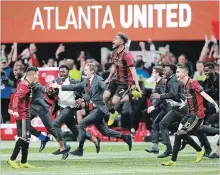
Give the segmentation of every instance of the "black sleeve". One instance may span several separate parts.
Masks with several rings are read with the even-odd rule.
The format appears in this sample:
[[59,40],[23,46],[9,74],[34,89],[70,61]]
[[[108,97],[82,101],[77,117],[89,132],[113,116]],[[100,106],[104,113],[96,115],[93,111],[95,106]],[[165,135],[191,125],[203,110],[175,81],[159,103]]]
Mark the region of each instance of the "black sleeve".
[[43,86],[39,83],[37,83],[34,87],[35,90],[40,91],[43,93],[47,92],[46,91],[45,87]]
[[172,82],[171,84],[171,81],[169,87],[168,85],[169,91],[168,93],[164,93],[160,95],[160,99],[175,99],[173,100],[178,99],[179,84],[177,81]]

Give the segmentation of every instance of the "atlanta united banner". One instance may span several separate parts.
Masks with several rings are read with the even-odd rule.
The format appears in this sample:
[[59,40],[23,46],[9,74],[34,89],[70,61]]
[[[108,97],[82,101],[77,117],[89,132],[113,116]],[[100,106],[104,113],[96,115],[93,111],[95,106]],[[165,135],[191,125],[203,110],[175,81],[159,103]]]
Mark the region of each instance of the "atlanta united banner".
[[208,2],[208,1],[155,1],[107,1],[103,2],[99,1],[80,1],[76,2],[64,1],[60,2],[40,1],[24,1],[20,2],[12,1],[2,1],[2,42],[75,42],[111,41],[114,35],[119,31],[127,33],[130,39],[134,41],[143,40],[150,37],[154,40],[203,40],[206,34],[212,34],[212,22],[218,20],[218,15],[219,3],[215,1]]

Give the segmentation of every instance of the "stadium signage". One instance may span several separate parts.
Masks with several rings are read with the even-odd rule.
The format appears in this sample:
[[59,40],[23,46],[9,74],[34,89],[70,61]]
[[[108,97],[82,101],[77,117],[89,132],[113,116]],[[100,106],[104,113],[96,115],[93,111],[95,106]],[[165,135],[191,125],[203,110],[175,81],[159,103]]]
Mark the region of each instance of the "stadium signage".
[[[42,7],[44,8],[37,7],[35,10],[34,16],[32,24],[32,30],[34,30],[38,27],[42,30],[53,30],[51,29],[60,30],[68,30],[69,28],[76,29],[82,29],[84,28],[89,29],[93,28],[98,29],[104,29],[108,26],[112,28],[116,28],[115,20],[113,16],[117,16],[113,13],[111,5],[104,6],[100,5],[94,5],[90,6],[87,6],[84,10],[83,6],[74,7],[70,5],[66,17],[66,21],[64,18],[64,24],[61,24],[59,15],[62,10],[58,7]],[[137,5],[138,4],[130,5],[119,5],[118,7],[120,23],[120,27],[124,28],[128,28],[132,27],[137,28],[151,28],[155,27],[159,28],[166,27],[170,28],[185,27],[189,27],[191,23],[192,14],[190,5],[185,3],[179,4],[153,4],[145,5],[147,4]],[[55,21],[55,25],[52,27],[52,16],[54,16]],[[46,13],[46,18],[43,18],[42,13]],[[99,15],[103,10],[104,16]],[[163,22],[164,15],[166,19],[163,24]],[[154,18],[156,18],[156,24],[154,24]],[[92,21],[94,22],[92,26]]]
[[86,1],[78,1],[76,2],[64,1],[2,1],[2,42],[6,43],[15,41],[20,42],[78,42],[111,41],[115,34],[119,31],[126,33],[132,41],[138,41],[149,38],[156,40],[203,40],[206,34],[211,35],[213,30],[212,21],[218,20],[218,13],[219,5],[217,1],[137,1]]

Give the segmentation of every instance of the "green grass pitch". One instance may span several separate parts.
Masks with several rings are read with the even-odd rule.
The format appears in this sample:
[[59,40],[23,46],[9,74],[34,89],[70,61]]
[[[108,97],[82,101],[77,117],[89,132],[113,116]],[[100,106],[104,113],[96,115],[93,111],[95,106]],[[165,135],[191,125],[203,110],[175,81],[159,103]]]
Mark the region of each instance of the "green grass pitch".
[[[91,143],[85,143],[84,156],[82,157],[75,157],[70,155],[65,161],[61,159],[61,155],[57,156],[50,154],[57,149],[58,143],[49,143],[42,153],[37,152],[41,142],[31,143],[28,159],[30,164],[36,165],[36,169],[23,169],[17,170],[13,169],[7,164],[7,160],[10,156],[15,142],[7,142],[1,145],[1,174],[9,175],[18,174],[23,174],[30,175],[28,174],[41,175],[45,174],[54,175],[62,174],[93,175],[135,175],[142,174],[140,175],[153,174],[171,174],[180,175],[184,174],[207,175],[205,174],[214,175],[219,175],[219,159],[211,159],[204,157],[200,163],[196,164],[195,162],[196,156],[196,152],[189,146],[179,153],[178,159],[176,167],[167,167],[161,166],[162,162],[169,160],[169,158],[162,159],[158,159],[156,154],[150,154],[144,151],[145,147],[150,147],[151,143],[133,143],[133,148],[131,152],[128,151],[128,146],[124,143],[101,143],[101,150],[98,155],[95,151],[95,146]],[[77,142],[70,142],[73,151],[77,146]],[[160,154],[165,150],[165,146],[160,146]],[[215,144],[212,144],[213,152],[217,148]],[[20,160],[20,155],[17,160],[18,164]]]

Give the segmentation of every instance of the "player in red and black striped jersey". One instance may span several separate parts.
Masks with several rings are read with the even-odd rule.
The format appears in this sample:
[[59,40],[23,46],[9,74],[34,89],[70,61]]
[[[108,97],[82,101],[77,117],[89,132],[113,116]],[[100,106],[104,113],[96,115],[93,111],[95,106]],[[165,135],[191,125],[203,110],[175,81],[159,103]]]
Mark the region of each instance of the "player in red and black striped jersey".
[[204,109],[204,105],[203,98],[204,98],[211,103],[215,108],[217,113],[219,110],[219,108],[217,104],[209,95],[205,93],[201,85],[196,80],[192,80],[188,75],[188,69],[185,65],[181,64],[180,63],[177,67],[176,75],[178,79],[184,83],[185,94],[187,99],[187,103],[189,107],[189,111],[187,115],[183,118],[181,122],[175,138],[172,157],[170,161],[164,163],[161,165],[168,166],[176,166],[176,162],[181,143],[181,139],[187,140],[188,144],[194,148],[198,153],[196,161],[196,163],[199,163],[202,159],[204,155],[205,151],[188,135],[191,134],[195,134],[200,131],[199,130],[203,122],[203,118],[205,117]]
[[131,53],[126,49],[125,45],[128,41],[128,37],[124,34],[122,33],[118,33],[115,37],[113,41],[113,49],[115,49],[112,54],[112,60],[113,64],[109,76],[105,82],[109,84],[107,90],[105,90],[103,97],[110,110],[111,115],[110,116],[109,120],[108,125],[112,125],[116,116],[118,115],[117,111],[114,110],[114,105],[118,104],[119,102],[123,101],[123,99],[128,93],[129,88],[133,84],[133,80],[134,82],[137,90],[138,90],[141,96],[142,92],[139,85],[138,78],[135,67],[134,66],[134,59]]
[[[39,99],[39,94],[40,94],[44,93],[40,91],[39,86],[34,86],[36,87],[34,88],[32,88],[32,93],[33,97],[32,98],[32,102],[35,102],[35,105],[32,105],[31,108],[31,120],[36,117],[36,113],[38,114],[47,130],[50,133],[56,134],[54,132],[54,131],[51,132],[52,124],[52,120],[49,118],[51,118],[49,114],[49,108],[45,107],[45,110],[42,110],[42,108],[38,108],[40,109],[36,112],[35,113],[33,109],[37,110],[36,109],[36,104],[35,100],[38,99]],[[16,79],[16,87],[18,86],[21,81],[25,78],[26,69],[27,69],[25,65],[20,61],[17,61],[14,65],[13,69],[13,73]],[[42,132],[35,129],[35,128],[31,126],[31,134],[39,138],[41,141],[40,151],[42,151],[44,148],[46,144],[49,139],[49,137],[41,133]],[[10,101],[8,111],[11,116],[13,113],[12,105],[13,99],[14,94],[11,94],[12,97]],[[40,106],[44,106],[44,102],[43,104],[42,101],[37,100],[37,101]],[[40,113],[42,113],[42,111],[48,111],[44,115]],[[38,89],[36,88],[38,87]],[[42,98],[42,95],[41,96]]]
[[[8,162],[9,165],[16,169],[23,168],[34,168],[34,166],[30,165],[27,161],[28,152],[30,139],[31,137],[31,117],[30,112],[32,97],[32,85],[37,82],[38,82],[38,69],[34,67],[30,67],[27,71],[25,78],[18,85],[15,91],[12,104],[13,116],[14,116],[16,120],[17,130],[17,134],[19,138],[16,142],[13,152]],[[20,166],[17,165],[16,160],[17,157],[21,149],[22,153],[22,154]]]

